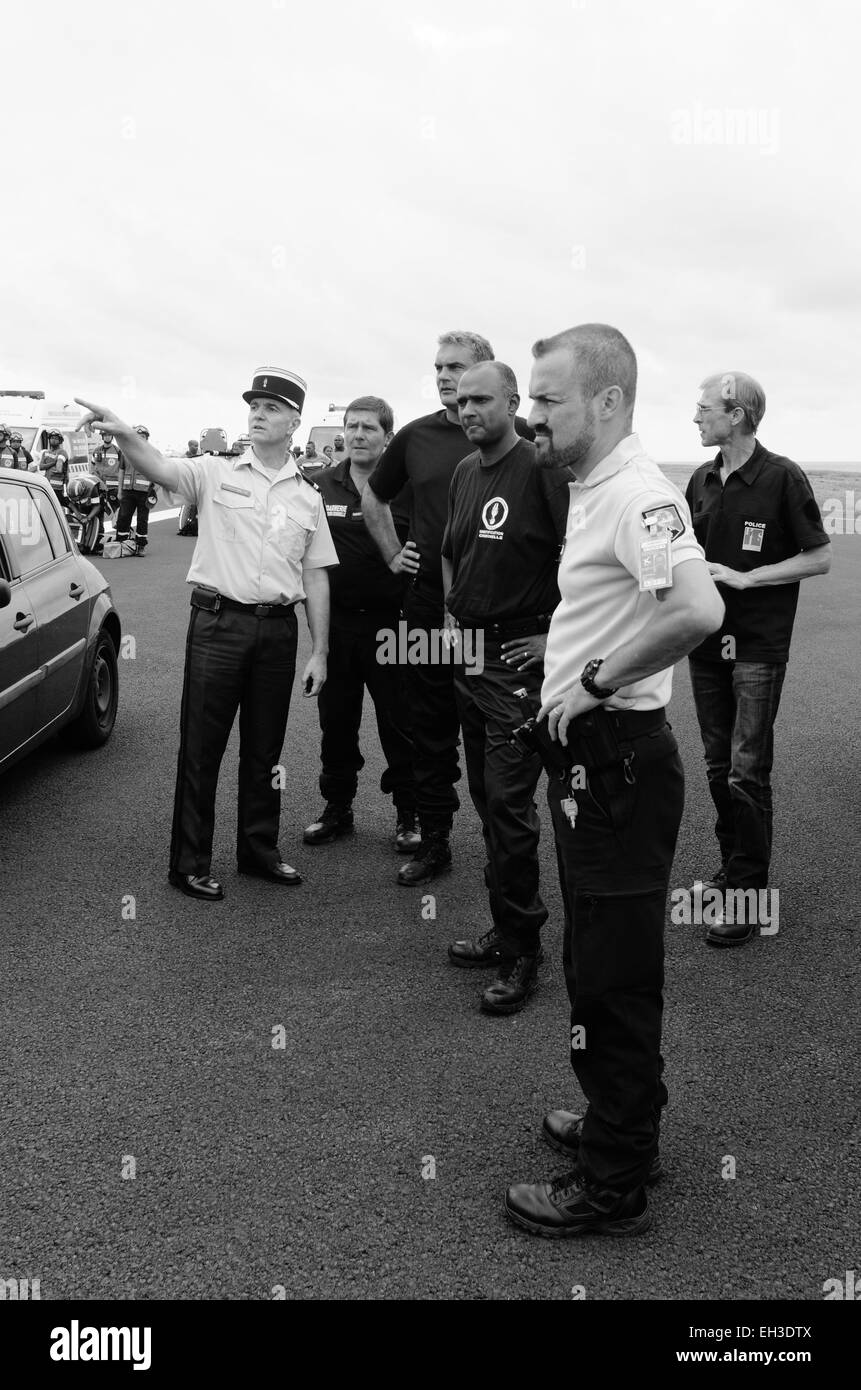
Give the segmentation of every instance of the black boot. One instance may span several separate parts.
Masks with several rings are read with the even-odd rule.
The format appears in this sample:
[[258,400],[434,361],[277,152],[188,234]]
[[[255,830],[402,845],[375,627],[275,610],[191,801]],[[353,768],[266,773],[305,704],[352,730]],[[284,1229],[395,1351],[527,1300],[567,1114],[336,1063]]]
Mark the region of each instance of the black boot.
[[329,802],[326,806],[319,820],[309,825],[305,830],[303,836],[304,843],[312,845],[328,843],[336,839],[353,833],[354,825],[353,813],[350,804],[338,804]]
[[449,831],[445,830],[430,830],[422,835],[421,847],[417,855],[399,870],[396,881],[403,886],[413,886],[427,881],[451,869],[451,851],[449,841]]

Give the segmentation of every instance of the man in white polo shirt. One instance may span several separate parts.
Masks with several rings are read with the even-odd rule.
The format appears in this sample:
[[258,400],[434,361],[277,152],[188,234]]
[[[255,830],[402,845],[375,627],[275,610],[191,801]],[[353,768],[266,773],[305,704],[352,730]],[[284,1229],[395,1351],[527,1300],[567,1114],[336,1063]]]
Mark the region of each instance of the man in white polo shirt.
[[302,676],[306,695],[316,696],[325,681],[329,615],[328,567],[338,564],[319,490],[300,475],[290,449],[304,403],[306,383],[291,371],[260,367],[243,399],[248,403],[251,450],[245,455],[166,459],[110,411],[82,400],[97,428],[111,430],[134,469],[199,508],[198,538],[188,576],[192,609],[187,644],[169,879],[188,896],[215,902],[224,897],[222,886],[210,876],[216,789],[220,764],[238,708],[240,717],[240,748],[237,858],[239,870],[285,886],[301,883],[300,874],[282,859],[277,845],[281,798],[272,774],[280,759],[295,668],[297,641],[296,604],[304,600],[314,648]]
[[545,1236],[639,1232],[651,1223],[645,1184],[659,1177],[658,1130],[667,1094],[662,1078],[663,936],[666,896],[683,804],[683,769],[665,711],[671,692],[672,666],[721,623],[724,608],[692,530],[686,502],[645,453],[633,429],[637,358],[623,334],[606,325],[589,323],[535,343],[530,391],[539,462],[569,469],[573,479],[565,544],[559,570],[560,600],[548,633],[540,718],[570,758],[570,773],[551,777],[548,786],[565,912],[564,967],[571,1008],[570,1060],[588,1104],[584,1116],[557,1110],[544,1117],[543,1136],[574,1162],[573,1170],[548,1183],[515,1185],[506,1192],[506,1211],[524,1229]]

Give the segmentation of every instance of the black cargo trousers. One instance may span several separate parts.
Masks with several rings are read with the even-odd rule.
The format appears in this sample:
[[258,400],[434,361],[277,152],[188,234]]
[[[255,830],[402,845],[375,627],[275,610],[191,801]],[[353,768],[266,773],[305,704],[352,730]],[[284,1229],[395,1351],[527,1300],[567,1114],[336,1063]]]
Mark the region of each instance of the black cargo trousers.
[[462,730],[470,795],[481,822],[487,858],[485,874],[492,920],[500,939],[502,955],[510,958],[537,954],[540,946],[540,930],[549,915],[539,893],[539,847],[540,825],[534,798],[543,766],[538,755],[524,756],[507,741],[510,734],[523,720],[523,711],[514,691],[525,688],[535,707],[539,706],[544,667],[534,667],[518,672],[501,659],[501,639],[492,638],[485,632],[482,670],[471,674],[465,664],[455,668],[455,685]]
[[[240,718],[240,745],[236,852],[239,865],[272,867],[281,860],[278,844],[281,796],[276,770],[281,757],[295,670],[298,628],[294,606],[240,605],[223,601],[217,611],[197,606],[195,590],[187,637],[170,865],[178,873],[206,876],[210,874],[217,784],[220,765],[238,709]],[[209,603],[215,595],[202,596]]]
[[387,765],[379,782],[383,794],[391,794],[400,819],[415,813],[415,795],[409,706],[405,696],[402,666],[380,662],[379,630],[397,633],[400,616],[400,607],[375,610],[348,610],[334,603],[331,607],[327,679],[317,699],[321,733],[321,762],[320,789],[325,801],[346,806],[354,800],[358,784],[358,775],[364,765],[359,742],[364,693],[367,688],[374,705],[378,734]]
[[[684,801],[684,774],[676,743],[664,711],[615,711],[599,708],[568,726],[569,747],[577,768],[585,761],[577,729],[589,733],[591,720],[610,720],[628,761],[585,775],[588,787],[571,789],[556,777],[549,779],[548,800],[552,816],[565,915],[563,966],[571,1008],[570,1062],[588,1104],[580,1140],[579,1163],[589,1183],[623,1194],[641,1186],[657,1149],[661,1111],[667,1100],[661,1051],[666,898]],[[562,802],[571,796],[577,807],[573,829]]]
[[423,832],[449,832],[460,803],[454,786],[461,776],[458,754],[460,724],[454,685],[454,662],[434,660],[439,644],[439,634],[444,628],[443,592],[414,585],[408,588],[403,605],[409,643],[423,641],[426,659],[408,660],[404,673],[412,726],[416,808]]

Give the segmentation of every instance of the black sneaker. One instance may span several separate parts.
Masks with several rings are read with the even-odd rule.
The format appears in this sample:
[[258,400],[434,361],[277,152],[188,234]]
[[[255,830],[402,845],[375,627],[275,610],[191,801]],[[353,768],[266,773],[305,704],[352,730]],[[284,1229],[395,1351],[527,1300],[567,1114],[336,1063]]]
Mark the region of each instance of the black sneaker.
[[505,1210],[510,1219],[523,1228],[537,1235],[554,1238],[578,1236],[586,1234],[631,1235],[645,1231],[652,1223],[645,1187],[623,1195],[586,1184],[581,1172],[576,1169],[546,1183],[514,1185],[508,1188],[505,1199]]
[[448,948],[448,956],[451,963],[457,966],[467,968],[485,967],[498,964],[501,958],[500,939],[495,927],[491,928],[476,940],[463,940],[452,943]]
[[396,851],[401,854],[415,854],[420,850],[422,838],[417,826],[416,813],[398,811],[394,842]]
[[421,847],[417,855],[398,871],[397,882],[404,886],[414,886],[451,870],[452,858],[447,831],[431,831],[422,837]]
[[304,843],[311,845],[327,843],[354,832],[354,820],[351,805],[340,805],[328,802],[318,821],[311,824],[305,829],[303,836]]
[[480,1006],[483,1012],[494,1014],[510,1014],[521,1010],[537,986],[538,966],[543,956],[540,951],[537,955],[502,959],[497,978],[482,994]]

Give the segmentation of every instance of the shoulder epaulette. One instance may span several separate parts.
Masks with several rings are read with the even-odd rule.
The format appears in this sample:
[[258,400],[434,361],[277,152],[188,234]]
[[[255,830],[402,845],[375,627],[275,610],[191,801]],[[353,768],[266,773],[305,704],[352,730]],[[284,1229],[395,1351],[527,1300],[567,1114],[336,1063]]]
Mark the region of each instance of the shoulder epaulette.
[[315,482],[306,475],[301,467],[297,465],[297,470],[301,479],[320,494],[321,490],[316,482]]

